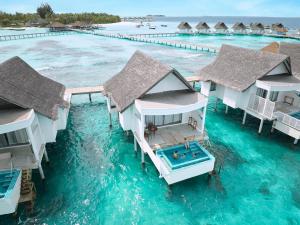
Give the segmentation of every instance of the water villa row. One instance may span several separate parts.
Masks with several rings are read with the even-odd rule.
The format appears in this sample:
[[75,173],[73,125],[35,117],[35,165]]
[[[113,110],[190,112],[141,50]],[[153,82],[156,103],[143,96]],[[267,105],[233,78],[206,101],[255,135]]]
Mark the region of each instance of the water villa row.
[[213,28],[209,26],[206,22],[199,22],[196,26],[194,31],[191,25],[187,22],[181,22],[178,26],[178,32],[180,33],[184,33],[188,34],[193,33],[202,33],[206,34],[207,33],[226,34],[230,33],[237,34],[265,34],[286,35],[288,31],[288,29],[281,23],[272,24],[271,26],[265,26],[261,23],[250,23],[250,25],[247,25],[241,22],[238,22],[233,25],[231,29],[223,22],[218,22]]
[[81,22],[82,21],[77,21],[75,22],[67,25],[57,22],[51,23],[53,24],[48,25],[49,29],[51,32],[55,32],[68,31],[72,29],[87,30],[93,30],[104,29],[106,28],[101,25],[95,25],[91,23]]
[[[272,122],[272,131],[277,130],[294,138],[296,144],[300,137],[300,79],[300,66],[300,44],[274,43],[261,50],[253,50],[227,45],[222,46],[219,53],[214,62],[200,70],[192,79],[187,79],[175,69],[139,51],[135,52],[123,69],[104,84],[93,88],[82,88],[66,89],[63,85],[44,77],[19,58],[15,57],[0,64],[0,205],[0,215],[16,212],[17,204],[25,200],[27,195],[33,196],[34,185],[31,179],[31,169],[38,169],[43,180],[45,178],[42,166],[42,160],[49,161],[46,147],[47,143],[55,142],[58,130],[65,129],[69,111],[72,94],[83,94],[100,93],[104,95],[106,99],[110,125],[112,125],[112,113],[117,114],[119,123],[123,130],[134,135],[134,145],[132,151],[137,152],[140,148],[142,165],[147,154],[159,173],[159,177],[163,179],[170,185],[203,174],[214,174],[216,167],[216,158],[204,147],[209,145],[209,135],[205,128],[206,115],[209,98],[213,96],[217,103],[221,102],[226,105],[226,113],[229,108],[243,110],[245,115],[241,119],[245,125],[248,114],[260,120],[259,133],[263,128],[263,123],[267,120]],[[194,82],[199,82],[201,88],[199,92],[194,89]]]

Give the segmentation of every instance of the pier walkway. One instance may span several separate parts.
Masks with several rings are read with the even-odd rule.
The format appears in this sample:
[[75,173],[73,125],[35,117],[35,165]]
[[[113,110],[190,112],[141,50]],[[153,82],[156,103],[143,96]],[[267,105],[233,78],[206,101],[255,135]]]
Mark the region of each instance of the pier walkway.
[[103,91],[103,86],[93,86],[91,87],[85,87],[71,88],[67,88],[66,90],[66,94],[69,94],[73,96],[74,95],[83,95],[88,94],[89,96],[90,103],[92,100],[91,95],[97,93],[102,93]]
[[53,32],[35,33],[29,33],[8,35],[4,35],[0,36],[0,41],[9,41],[13,40],[28,39],[44,37],[51,36],[55,36],[70,35],[75,33],[72,31],[64,31],[62,32]]

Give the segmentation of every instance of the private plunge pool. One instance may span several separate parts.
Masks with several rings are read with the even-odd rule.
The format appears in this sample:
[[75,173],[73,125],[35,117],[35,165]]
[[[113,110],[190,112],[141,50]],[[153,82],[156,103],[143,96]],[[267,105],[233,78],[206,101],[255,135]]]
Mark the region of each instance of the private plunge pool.
[[197,142],[189,142],[190,148],[186,149],[185,145],[179,145],[157,150],[156,153],[159,157],[164,159],[167,163],[169,167],[173,170],[185,167],[199,163],[211,160],[213,157],[206,149]]

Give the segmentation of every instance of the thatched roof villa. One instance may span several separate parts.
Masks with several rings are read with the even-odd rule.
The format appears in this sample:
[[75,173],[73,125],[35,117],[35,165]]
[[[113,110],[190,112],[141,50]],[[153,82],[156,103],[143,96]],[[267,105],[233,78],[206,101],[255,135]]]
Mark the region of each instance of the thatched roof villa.
[[56,22],[52,23],[48,26],[51,32],[65,31],[68,30],[67,26],[59,22]]
[[[14,57],[0,64],[0,148],[9,148],[9,152],[11,153],[11,157],[4,160],[0,160],[0,169],[10,169],[12,163],[16,168],[31,169],[39,168],[41,177],[44,178],[41,162],[43,156],[47,157],[45,145],[50,142],[55,142],[57,131],[61,129],[65,129],[66,125],[69,108],[70,96],[65,93],[65,86],[57,82],[43,76],[36,71],[25,62],[18,57]],[[13,147],[17,145],[23,147]]]
[[285,34],[289,31],[288,30],[282,23],[274,23],[276,24],[272,24],[271,29],[273,33],[280,35],[287,35]]
[[216,33],[222,33],[220,34],[227,33],[228,33],[228,29],[227,25],[223,22],[218,22],[214,27],[216,31]]
[[[117,111],[120,125],[124,131],[132,131],[134,138],[134,144],[136,152],[138,143],[141,148],[142,163],[144,163],[144,153],[148,154],[161,176],[165,179],[168,184],[172,184],[193,177],[206,173],[213,170],[214,162],[214,157],[205,151],[207,156],[207,160],[193,164],[188,161],[184,165],[178,166],[171,162],[166,160],[164,152],[167,148],[174,147],[183,148],[185,140],[190,140],[192,145],[202,139],[205,135],[204,128],[207,102],[207,98],[194,90],[184,77],[175,69],[137,50],[122,70],[104,84],[104,93],[107,98],[108,109],[110,114]],[[199,151],[199,146],[195,146]]]
[[274,121],[273,127],[296,138],[295,144],[300,138],[300,127],[295,127],[295,122],[295,118],[284,121],[294,121],[292,124],[288,124],[289,130],[277,121],[281,118],[289,117],[300,110],[300,99],[297,93],[300,88],[300,81],[297,77],[300,70],[300,53],[300,44],[295,44],[281,43],[277,52],[277,44],[273,44],[260,51],[225,45],[223,45],[216,60],[211,64],[203,68],[198,75],[202,85],[201,93],[207,95],[212,95],[222,100],[228,107],[244,109],[243,125],[245,123],[247,114],[249,114],[261,120],[258,133],[261,133],[264,120]]
[[253,34],[263,34],[265,32],[265,28],[263,24],[259,22],[257,23],[250,23],[250,27],[252,35]]
[[205,22],[199,22],[196,26],[196,31],[197,29],[198,33],[207,33],[211,30],[210,29],[209,25]]
[[180,23],[177,27],[179,33],[192,33],[192,27],[188,22],[184,22],[184,21]]
[[247,32],[247,28],[245,24],[241,22],[238,22],[234,24],[232,28],[235,34],[236,33],[245,34]]

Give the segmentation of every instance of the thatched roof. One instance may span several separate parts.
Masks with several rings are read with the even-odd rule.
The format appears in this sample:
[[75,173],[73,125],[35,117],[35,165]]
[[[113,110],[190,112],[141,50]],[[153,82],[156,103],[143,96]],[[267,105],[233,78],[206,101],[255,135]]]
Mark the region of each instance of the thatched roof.
[[279,48],[279,53],[282,54],[286,55],[290,57],[291,61],[292,74],[296,76],[298,78],[300,78],[300,44],[290,43],[281,42]]
[[274,29],[280,28],[284,28],[284,25],[281,23],[274,23],[276,24],[272,24],[271,28],[272,26],[272,29],[276,30]]
[[237,24],[236,22],[232,28],[235,30],[245,30],[248,28],[244,25],[245,24],[241,22],[237,22]]
[[224,22],[219,22],[213,27],[216,29],[222,29],[227,30],[228,28]]
[[66,107],[67,103],[63,99],[65,91],[65,86],[50,79],[43,76],[33,69],[28,64],[18,57],[14,57],[0,64],[0,98],[2,103],[6,101],[8,105],[13,104],[22,108],[27,109],[33,109],[37,112],[43,115],[52,119],[57,119],[58,107]]
[[199,22],[196,27],[197,30],[210,29],[210,28],[206,22]]
[[67,27],[63,24],[58,22],[55,22],[51,24],[48,26],[51,28],[63,28]]
[[76,22],[70,24],[70,26],[75,27],[86,27],[91,25],[91,24],[84,22],[80,21],[76,21]]
[[189,90],[194,91],[187,81],[173,68],[158,61],[139,51],[136,51],[123,69],[116,75],[109,80],[104,84],[104,95],[110,97],[115,104],[118,111],[122,112],[127,109],[130,105],[134,103],[135,99],[141,98],[145,94],[158,83],[164,78],[171,73],[178,77],[181,81],[185,83]]
[[279,54],[275,54],[258,50],[254,50],[227,45],[223,45],[215,61],[211,64],[205,67],[200,71],[198,75],[201,81],[212,81],[216,83],[233,89],[239,91],[244,91],[248,88],[258,80],[267,74],[280,64],[289,58],[288,56]]
[[181,22],[178,26],[177,28],[181,30],[188,30],[192,29],[191,25],[187,22]]
[[258,22],[259,23],[250,23],[250,28],[253,30],[264,30],[264,25],[262,23]]

